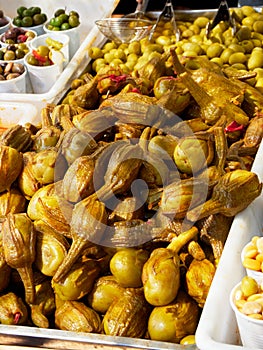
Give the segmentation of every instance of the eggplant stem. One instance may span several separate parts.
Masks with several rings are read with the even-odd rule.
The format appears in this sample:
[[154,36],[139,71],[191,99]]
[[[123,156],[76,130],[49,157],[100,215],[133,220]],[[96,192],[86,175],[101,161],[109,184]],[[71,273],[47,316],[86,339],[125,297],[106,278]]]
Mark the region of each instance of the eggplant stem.
[[77,261],[81,254],[87,247],[92,245],[90,242],[78,236],[78,237],[74,238],[73,236],[73,240],[69,250],[68,253],[60,266],[53,277],[53,281],[57,283],[63,280],[63,279],[70,270],[74,263]]
[[193,226],[189,230],[182,232],[179,236],[175,237],[167,247],[167,249],[171,250],[176,254],[178,253],[181,248],[191,240],[198,234],[198,230],[197,228]]
[[25,299],[28,304],[33,304],[35,300],[35,289],[33,273],[31,266],[27,266],[23,267],[17,268],[17,270],[20,276],[24,286],[25,292]]
[[210,215],[219,213],[219,212],[222,207],[222,203],[218,200],[211,198],[203,204],[202,204],[191,210],[187,213],[187,219],[192,222],[196,222],[196,221],[201,219]]

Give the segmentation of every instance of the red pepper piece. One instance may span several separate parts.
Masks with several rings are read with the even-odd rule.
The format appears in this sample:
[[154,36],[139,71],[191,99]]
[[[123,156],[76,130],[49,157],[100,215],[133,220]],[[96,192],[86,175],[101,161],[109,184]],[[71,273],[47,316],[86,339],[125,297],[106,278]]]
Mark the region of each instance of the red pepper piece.
[[32,53],[35,58],[40,62],[44,63],[47,62],[48,58],[48,57],[41,56],[36,50],[33,50]]
[[125,81],[126,81],[127,77],[127,75],[123,74],[124,75],[120,75],[118,76],[114,74],[111,74],[107,77],[114,82],[119,83]]
[[136,87],[132,89],[131,92],[140,93],[142,92],[137,88]]
[[22,313],[18,312],[14,314],[14,323],[17,324],[18,324],[19,321],[21,317],[21,314]]
[[232,121],[230,124],[225,127],[225,132],[229,132],[242,131],[244,128],[244,126],[240,124],[239,125],[236,121]]
[[18,35],[17,39],[17,43],[23,43],[27,41],[28,37],[26,35],[22,34],[21,34],[19,35]]

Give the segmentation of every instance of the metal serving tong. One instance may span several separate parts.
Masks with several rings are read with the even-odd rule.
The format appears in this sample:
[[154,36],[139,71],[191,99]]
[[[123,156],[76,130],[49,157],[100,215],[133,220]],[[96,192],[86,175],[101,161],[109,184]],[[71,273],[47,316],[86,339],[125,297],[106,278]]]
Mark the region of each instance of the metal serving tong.
[[213,22],[208,22],[208,24],[206,28],[206,35],[208,39],[210,35],[213,28],[222,21],[223,21],[229,24],[229,25],[232,29],[232,34],[233,36],[236,32],[236,25],[235,20],[231,15],[229,9],[228,4],[226,0],[222,0],[220,4],[216,14],[212,21]]
[[165,6],[164,7],[162,11],[159,15],[157,19],[150,32],[149,37],[149,41],[151,41],[154,33],[156,29],[158,26],[159,22],[163,21],[170,22],[172,26],[174,32],[176,36],[176,38],[177,42],[180,38],[180,33],[178,28],[177,27],[175,19],[175,15],[173,7],[172,2],[171,0],[166,0]]
[[145,15],[146,10],[149,2],[149,0],[143,0],[139,1],[135,10],[135,12],[131,13],[128,14],[123,17],[127,18],[131,18],[142,19]]

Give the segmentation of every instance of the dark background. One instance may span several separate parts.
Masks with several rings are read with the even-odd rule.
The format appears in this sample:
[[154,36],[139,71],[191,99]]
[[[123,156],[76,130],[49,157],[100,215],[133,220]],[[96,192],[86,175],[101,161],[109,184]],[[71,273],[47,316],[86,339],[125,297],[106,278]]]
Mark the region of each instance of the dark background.
[[[209,9],[218,8],[221,1],[219,0],[201,1],[203,0],[173,0],[173,6],[175,10],[178,9]],[[114,12],[116,14],[124,14],[134,12],[136,8],[137,4],[136,0],[120,0],[120,1]],[[165,0],[149,0],[147,11],[161,11],[165,4]],[[228,7],[236,7],[238,3],[238,0],[228,0]]]

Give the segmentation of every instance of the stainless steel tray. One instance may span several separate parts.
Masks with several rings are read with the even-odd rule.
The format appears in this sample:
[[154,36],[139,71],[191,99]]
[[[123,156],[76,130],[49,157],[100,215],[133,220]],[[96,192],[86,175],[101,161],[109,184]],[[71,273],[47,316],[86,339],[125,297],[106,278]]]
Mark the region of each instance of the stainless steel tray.
[[36,327],[20,326],[10,326],[0,325],[0,344],[11,345],[15,345],[54,349],[74,349],[78,350],[81,349],[98,350],[102,349],[105,350],[114,348],[119,349],[133,349],[170,350],[197,350],[196,345],[182,345],[171,343],[155,341],[144,339],[138,339],[123,337],[119,337],[109,336],[91,333],[90,334],[48,329],[41,329]]

